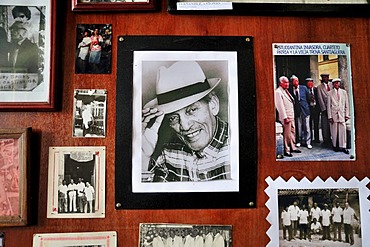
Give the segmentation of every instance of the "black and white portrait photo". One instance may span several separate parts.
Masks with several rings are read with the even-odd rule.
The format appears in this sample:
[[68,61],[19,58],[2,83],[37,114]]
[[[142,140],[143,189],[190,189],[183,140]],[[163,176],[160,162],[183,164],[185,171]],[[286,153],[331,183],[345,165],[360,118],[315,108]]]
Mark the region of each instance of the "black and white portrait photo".
[[344,247],[348,246],[365,247],[369,240],[368,231],[370,223],[370,201],[367,199],[370,194],[370,190],[366,187],[369,182],[368,177],[360,181],[355,177],[347,181],[342,177],[335,181],[330,178],[324,181],[318,177],[311,182],[304,177],[300,182],[292,178],[287,181],[285,181],[280,177],[273,181],[270,177],[266,179],[269,186],[265,191],[270,198],[266,204],[270,211],[267,220],[271,223],[271,227],[268,232],[271,241],[268,246],[293,247],[303,246],[322,247]]
[[232,234],[232,226],[224,225],[201,225],[179,224],[144,223],[140,225],[139,247],[149,247],[147,246],[158,247],[164,246],[173,247],[233,247]]
[[105,137],[106,133],[106,102],[107,94],[106,90],[100,89],[76,89],[74,92],[74,109],[73,128],[72,132],[74,137],[89,137],[94,138]]
[[37,101],[48,102],[49,98],[50,56],[50,1],[45,0],[35,1],[33,5],[28,1],[15,1],[5,0],[0,2],[0,10],[2,14],[0,18],[0,96],[1,102],[32,102]]
[[105,216],[105,155],[105,147],[51,147],[49,153],[49,187],[48,210],[48,218],[96,218]]
[[133,151],[133,164],[142,164],[133,168],[134,180],[134,191],[157,190],[161,191],[172,190],[224,190],[229,191],[237,189],[236,183],[238,176],[238,162],[233,156],[238,148],[238,128],[231,128],[238,123],[238,111],[230,111],[237,108],[236,52],[140,52],[134,52],[134,138],[133,143],[135,147],[142,147]]

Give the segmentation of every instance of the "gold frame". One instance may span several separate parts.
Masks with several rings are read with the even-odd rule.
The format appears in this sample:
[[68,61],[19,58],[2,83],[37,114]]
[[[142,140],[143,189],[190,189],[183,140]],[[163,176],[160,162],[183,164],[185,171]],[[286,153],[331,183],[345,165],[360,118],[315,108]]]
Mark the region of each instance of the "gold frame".
[[[17,156],[19,161],[18,164],[18,179],[18,208],[17,213],[10,215],[4,215],[0,216],[0,227],[15,226],[25,226],[29,224],[29,204],[28,206],[29,198],[29,183],[30,185],[29,177],[30,145],[31,127],[27,128],[20,128],[4,129],[0,129],[0,146],[1,144],[1,140],[10,139],[16,140],[19,142],[17,144],[18,152]],[[4,179],[7,171],[12,165],[8,168],[4,168],[5,165],[4,162],[2,167],[0,167],[1,175],[4,173]],[[8,200],[9,204],[8,192],[6,192],[4,186],[3,188]],[[0,157],[4,150],[0,147]],[[15,192],[11,193],[14,195]]]

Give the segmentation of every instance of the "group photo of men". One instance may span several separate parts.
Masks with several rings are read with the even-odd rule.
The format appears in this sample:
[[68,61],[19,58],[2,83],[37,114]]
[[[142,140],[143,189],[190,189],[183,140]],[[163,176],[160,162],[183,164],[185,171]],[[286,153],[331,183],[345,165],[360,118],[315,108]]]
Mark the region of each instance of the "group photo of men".
[[231,226],[221,226],[199,225],[191,226],[193,225],[182,225],[160,224],[141,224],[140,229],[140,246],[143,247],[232,247]]
[[278,190],[280,219],[279,232],[279,238],[280,246],[326,246],[330,247],[341,246],[362,246],[361,241],[361,226],[358,193],[358,189],[310,189],[306,190]]
[[[350,93],[351,82],[348,76],[348,68],[343,66],[346,60],[346,56],[320,56],[276,57],[276,72],[277,84],[275,88],[276,132],[276,155],[277,159],[293,160],[345,160],[354,159],[354,149],[353,145],[354,135],[352,127],[353,123],[353,110],[350,105],[352,97]],[[297,61],[297,65],[307,66],[309,67],[298,68],[287,66],[292,64]],[[319,67],[324,64],[330,63],[330,67]]]

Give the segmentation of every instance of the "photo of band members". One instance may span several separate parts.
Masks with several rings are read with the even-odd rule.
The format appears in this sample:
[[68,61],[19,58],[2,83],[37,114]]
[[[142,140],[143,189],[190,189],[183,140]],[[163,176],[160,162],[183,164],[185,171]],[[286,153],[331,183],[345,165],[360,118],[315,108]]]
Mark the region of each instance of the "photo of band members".
[[139,247],[232,247],[232,231],[231,226],[219,225],[193,225],[171,224],[140,224],[140,232]]
[[275,55],[275,76],[276,80],[275,89],[276,133],[276,160],[298,161],[305,160],[355,160],[354,136],[354,115],[349,56],[332,54],[328,55],[307,55],[303,56],[281,55]]
[[279,217],[279,246],[330,246],[328,247],[337,246],[362,246],[361,241],[361,225],[359,199],[359,193],[357,188],[351,189],[278,189],[278,195]]

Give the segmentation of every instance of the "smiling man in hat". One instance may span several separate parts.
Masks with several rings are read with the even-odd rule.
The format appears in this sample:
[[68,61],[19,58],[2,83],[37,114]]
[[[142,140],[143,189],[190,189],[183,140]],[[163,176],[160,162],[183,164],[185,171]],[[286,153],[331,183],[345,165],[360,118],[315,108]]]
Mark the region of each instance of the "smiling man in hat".
[[[192,61],[181,61],[173,63],[169,68],[163,67],[159,68],[157,75],[156,88],[156,98],[146,104],[142,112],[142,153],[143,171],[151,171],[154,175],[152,181],[157,182],[184,181],[205,181],[223,179],[230,179],[229,138],[228,122],[221,120],[218,116],[220,106],[219,99],[213,91],[220,82],[221,78],[207,78],[199,64]],[[163,146],[157,147],[159,129],[163,124],[167,125],[174,134],[174,138],[166,142]]]

